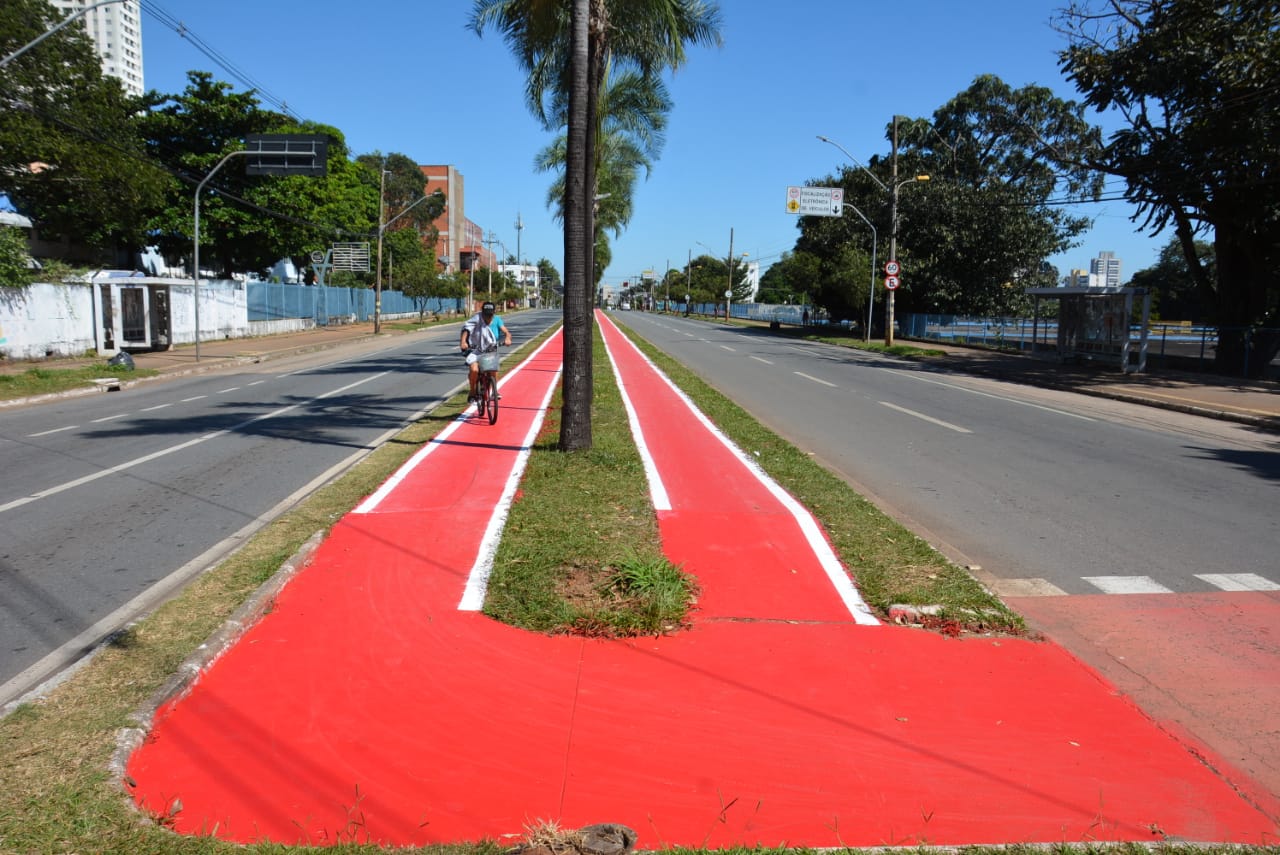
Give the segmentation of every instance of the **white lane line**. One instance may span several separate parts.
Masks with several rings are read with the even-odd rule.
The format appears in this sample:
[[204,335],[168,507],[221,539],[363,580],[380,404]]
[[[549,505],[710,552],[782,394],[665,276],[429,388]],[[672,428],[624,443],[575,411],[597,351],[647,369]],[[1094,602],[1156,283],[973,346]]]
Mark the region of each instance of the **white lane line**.
[[468,575],[468,580],[458,607],[459,611],[480,611],[484,603],[496,553],[510,510],[532,450],[533,443],[540,431],[552,398],[559,384],[562,369],[555,373],[525,437],[502,494],[495,508],[484,533],[477,558]]
[[162,409],[167,408],[173,405],[172,403],[167,403],[145,408],[139,411],[141,412],[149,412]]
[[796,375],[806,379],[829,387],[836,388],[837,384],[826,381],[798,371],[795,371]]
[[1088,422],[1093,422],[1097,419],[1060,409],[1037,404],[1002,395],[984,392],[963,386],[924,377],[908,372],[897,372],[903,377],[975,395],[1035,409]]
[[672,507],[669,496],[650,450],[642,427],[628,391],[620,373],[616,359],[606,336],[604,342],[616,383],[621,393],[633,438],[642,459],[642,464],[650,487],[651,499],[656,511],[670,511]]
[[1088,582],[1107,594],[1132,594],[1173,593],[1172,590],[1160,584],[1150,577],[1141,575],[1137,576],[1104,576],[1082,577]]
[[941,420],[932,417],[922,413],[884,401],[879,401],[880,404],[889,408],[939,426],[964,434],[969,434],[973,432],[966,428]]
[[77,425],[68,426],[27,435],[27,438],[31,438],[40,437],[76,429]]
[[726,435],[702,412],[688,395],[681,389],[633,342],[610,321],[614,331],[636,352],[683,403],[689,411],[731,454],[737,458],[792,516],[846,608],[857,624],[879,626],[880,622],[863,599],[811,513],[775,481],[755,460],[750,457]]
[[[96,472],[0,505],[0,514],[5,512],[127,470],[218,437],[235,432],[255,423],[279,416],[305,406],[308,402],[302,402],[281,408],[247,420],[229,428],[211,432],[175,445]],[[383,376],[390,372],[382,372],[315,397],[312,401],[323,400]]]
[[[353,514],[365,514],[374,512],[385,498],[436,449],[444,445],[447,439],[466,422],[467,414],[475,408],[469,404],[454,420],[414,454],[388,479],[353,510]],[[500,389],[542,351],[555,336],[552,336],[519,365],[504,374],[498,383]]]
[[1196,578],[1200,579],[1224,591],[1275,591],[1280,590],[1280,585],[1273,582],[1268,579],[1257,574],[1247,573],[1239,573],[1235,574],[1196,574]]
[[723,344],[718,346],[727,351],[732,352],[737,352],[735,348]]
[[760,357],[756,356],[750,356],[750,358],[756,361],[761,362],[768,365],[775,365],[772,361],[764,359]]
[[180,402],[184,403],[199,400],[208,397],[207,395],[200,395],[181,399]]
[[254,386],[267,382],[266,380],[257,380],[246,385],[251,386],[249,387]]
[[111,421],[126,417],[129,414],[122,413],[114,415],[91,420],[91,423],[94,424]]
[[217,394],[223,394],[231,392],[236,391],[241,387],[238,386],[236,387],[232,387],[218,391]]

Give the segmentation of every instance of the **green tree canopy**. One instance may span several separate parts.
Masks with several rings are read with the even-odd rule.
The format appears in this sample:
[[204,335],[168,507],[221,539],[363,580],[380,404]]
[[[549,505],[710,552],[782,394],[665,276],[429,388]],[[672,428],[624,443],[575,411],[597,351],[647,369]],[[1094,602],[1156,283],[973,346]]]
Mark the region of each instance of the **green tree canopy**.
[[[3,189],[46,237],[66,236],[100,250],[139,249],[146,242],[145,214],[158,204],[165,177],[145,156],[136,118],[142,104],[126,95],[117,80],[102,75],[100,63],[82,26],[71,24],[39,43],[0,71],[0,102],[5,114],[0,126],[0,174],[4,175]],[[0,54],[7,57],[62,21],[65,15],[43,0],[6,0],[0,7]]]
[[[1280,348],[1280,90],[1279,7],[1271,0],[1094,0],[1071,3],[1056,22],[1070,43],[1060,56],[1061,68],[1094,108],[1118,110],[1127,124],[1089,154],[1088,163],[1127,180],[1126,196],[1138,206],[1140,226],[1153,231],[1173,227],[1185,260],[1221,333],[1215,359],[1221,371],[1233,374],[1263,372]],[[1204,265],[1194,243],[1197,235],[1213,235],[1216,271]]]

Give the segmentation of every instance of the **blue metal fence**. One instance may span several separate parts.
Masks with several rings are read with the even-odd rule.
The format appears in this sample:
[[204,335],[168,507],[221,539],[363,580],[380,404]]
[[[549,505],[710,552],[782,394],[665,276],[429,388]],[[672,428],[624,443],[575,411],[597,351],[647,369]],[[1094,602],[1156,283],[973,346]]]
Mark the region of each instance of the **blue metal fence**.
[[[312,318],[319,327],[335,323],[372,320],[374,314],[375,294],[372,289],[361,287],[307,286],[262,282],[249,282],[246,287],[248,321],[261,321],[304,318]],[[417,314],[421,311],[438,313],[457,310],[457,299],[425,298],[420,306],[417,300],[398,291],[383,290],[381,313],[383,317]]]

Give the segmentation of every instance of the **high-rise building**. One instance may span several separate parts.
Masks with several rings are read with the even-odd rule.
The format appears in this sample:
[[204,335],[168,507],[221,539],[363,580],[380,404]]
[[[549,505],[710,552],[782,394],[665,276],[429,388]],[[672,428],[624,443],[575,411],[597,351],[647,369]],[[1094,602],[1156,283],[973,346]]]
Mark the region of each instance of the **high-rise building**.
[[[103,73],[120,80],[126,92],[132,95],[143,95],[144,88],[140,5],[138,0],[126,0],[126,2],[113,3],[90,10],[80,18],[101,61]],[[89,0],[51,0],[53,6],[68,16],[94,4]]]
[[1091,261],[1090,273],[1097,276],[1097,284],[1108,287],[1119,287],[1121,275],[1121,260],[1115,257],[1115,252],[1105,251],[1099,253],[1098,257]]

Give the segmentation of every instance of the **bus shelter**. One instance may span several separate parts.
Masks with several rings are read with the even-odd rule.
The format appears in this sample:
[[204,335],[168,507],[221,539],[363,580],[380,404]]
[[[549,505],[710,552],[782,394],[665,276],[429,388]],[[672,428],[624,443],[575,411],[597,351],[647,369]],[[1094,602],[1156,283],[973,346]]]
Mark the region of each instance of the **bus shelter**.
[[[1056,300],[1056,355],[1060,362],[1076,362],[1087,359],[1118,365],[1124,373],[1145,371],[1146,365],[1151,294],[1147,289],[1123,287],[1055,287],[1051,288],[1029,288],[1024,291],[1034,298],[1033,341],[1039,341],[1040,325],[1045,325],[1047,334],[1055,313],[1047,309],[1042,314],[1042,300]],[[1131,322],[1136,305],[1140,305],[1141,323],[1135,328]]]

